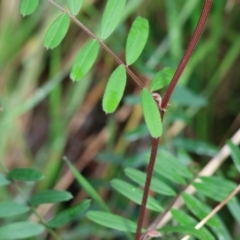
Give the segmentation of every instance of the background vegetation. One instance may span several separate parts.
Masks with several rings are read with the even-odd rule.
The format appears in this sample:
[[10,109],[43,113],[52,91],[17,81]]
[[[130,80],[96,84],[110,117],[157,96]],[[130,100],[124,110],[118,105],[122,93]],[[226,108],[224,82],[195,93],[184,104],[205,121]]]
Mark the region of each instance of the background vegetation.
[[[135,221],[138,216],[138,207],[111,188],[110,181],[114,178],[126,179],[123,169],[130,167],[144,170],[146,165],[146,156],[151,144],[150,136],[143,121],[139,95],[140,90],[132,80],[128,81],[123,101],[115,114],[107,115],[102,111],[101,100],[109,76],[117,64],[107,53],[101,50],[95,65],[89,74],[80,82],[72,82],[69,77],[69,72],[77,51],[90,39],[76,24],[72,23],[67,35],[61,45],[53,50],[46,50],[43,46],[43,38],[50,24],[61,12],[47,1],[41,0],[38,9],[30,16],[22,17],[19,12],[19,0],[1,0],[0,5],[0,138],[0,158],[10,170],[17,167],[33,166],[44,172],[45,178],[36,185],[30,184],[20,186],[28,197],[38,191],[54,188],[71,191],[75,199],[57,207],[42,205],[37,211],[48,220],[58,211],[62,210],[88,197],[86,189],[77,182],[64,161],[62,156],[67,156],[76,167],[102,197],[112,212]],[[213,2],[213,6],[203,35],[180,81],[179,86],[171,99],[166,115],[164,130],[161,146],[178,156],[179,160],[188,167],[194,175],[207,166],[208,175],[222,176],[236,183],[240,180],[237,170],[228,154],[224,155],[221,148],[234,134],[239,144],[240,68],[240,37],[239,33],[240,11],[240,0],[218,0]],[[132,22],[139,15],[148,19],[150,26],[150,33],[144,52],[131,69],[148,85],[156,72],[166,66],[177,67],[197,23],[203,2],[199,0],[153,0],[149,1],[137,0],[128,0],[121,24],[105,43],[123,60],[126,38]],[[103,228],[85,218],[59,230],[58,234],[64,239],[122,239],[127,237],[119,232]],[[106,1],[84,0],[81,11],[77,18],[97,34]],[[227,237],[221,239],[240,239],[239,225],[240,221],[240,205],[235,203],[235,208],[231,209],[226,207],[219,212]],[[0,187],[0,200],[10,200],[23,201],[16,190],[11,187]],[[157,199],[165,208],[172,201],[172,197],[161,196]],[[157,213],[149,211],[145,223],[146,227],[157,217]],[[216,166],[208,165],[216,154],[224,159]],[[216,202],[199,195],[202,201],[212,207],[216,206]],[[164,239],[180,239],[178,235],[170,235]],[[57,0],[59,4],[67,8],[66,1]],[[174,185],[175,192],[179,192],[182,185]],[[98,205],[93,200],[91,208],[98,209]],[[14,220],[0,220],[0,225]],[[45,234],[41,239],[48,239]],[[29,216],[33,221],[35,216]],[[22,215],[18,219],[27,217]]]

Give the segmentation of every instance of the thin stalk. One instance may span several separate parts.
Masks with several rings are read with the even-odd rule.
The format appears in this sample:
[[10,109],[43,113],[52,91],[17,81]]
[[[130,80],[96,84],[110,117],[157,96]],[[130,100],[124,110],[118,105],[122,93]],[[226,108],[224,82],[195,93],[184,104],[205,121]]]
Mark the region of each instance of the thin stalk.
[[137,84],[140,88],[144,88],[144,85],[140,80],[132,71],[129,67],[129,66],[124,63],[106,44],[100,39],[89,29],[83,24],[74,16],[70,14],[63,8],[55,2],[52,0],[46,0],[49,2],[57,8],[64,13],[68,14],[69,17],[84,31],[92,38],[97,40],[104,50],[110,54],[115,60],[118,63],[125,66],[125,68],[127,72]]
[[158,147],[159,142],[160,138],[153,138],[152,142],[152,146],[150,159],[147,170],[147,175],[145,184],[143,197],[140,209],[140,213],[138,221],[136,234],[135,237],[136,240],[140,239],[142,226],[143,224],[146,207],[147,200],[151,182],[152,176],[156,158]]
[[[167,89],[163,99],[161,108],[164,109],[167,107],[168,103],[176,85],[182,73],[185,68],[188,61],[193,52],[194,48],[195,48],[200,37],[204,27],[210,11],[212,3],[212,0],[205,0],[205,1],[199,20],[191,40],[185,53],[181,60],[175,73]],[[147,176],[145,185],[144,190],[143,197],[141,205],[136,234],[135,236],[135,240],[140,240],[141,236],[141,232],[146,208],[146,204],[149,192],[154,166],[156,158],[159,140],[159,138],[154,140],[153,141],[151,151],[151,155],[148,168],[147,169]],[[165,112],[161,111],[162,121],[164,118],[164,113]]]

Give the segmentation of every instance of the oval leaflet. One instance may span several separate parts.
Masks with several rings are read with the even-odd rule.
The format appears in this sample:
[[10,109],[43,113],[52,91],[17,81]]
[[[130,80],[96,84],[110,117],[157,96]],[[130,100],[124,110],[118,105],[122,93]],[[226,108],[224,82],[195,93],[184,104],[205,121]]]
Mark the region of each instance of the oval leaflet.
[[61,14],[50,26],[44,38],[44,46],[47,48],[53,49],[59,45],[65,36],[68,30],[70,23],[70,19],[68,15],[66,14]]
[[121,18],[126,2],[126,0],[108,0],[107,4],[104,10],[103,17],[101,22],[101,26],[100,33],[101,31],[100,38],[103,40],[110,36],[110,35],[114,30],[117,26]]
[[138,58],[142,52],[146,43],[148,37],[149,31],[149,25],[147,20],[141,17],[137,17],[134,21],[128,35],[126,49],[126,59],[127,65],[130,65],[134,63]]
[[149,91],[145,88],[142,91],[142,96],[141,94],[142,102],[142,106],[144,118],[147,126],[149,130],[151,135],[153,138],[157,138],[161,136],[162,134],[162,123],[160,113],[156,103]]
[[38,7],[39,1],[40,0],[21,0],[20,7],[20,13],[24,16],[32,14],[36,9]]
[[120,65],[111,75],[108,81],[105,92],[103,98],[103,110],[107,113],[111,113],[115,111],[121,100],[125,89],[126,83],[126,70],[124,66],[122,65]]
[[172,78],[173,78],[175,71],[175,70],[169,67],[165,67],[157,73],[154,77],[151,82],[151,91],[155,91],[160,89],[166,86],[170,83]]
[[74,81],[78,81],[82,79],[87,73],[90,69],[94,63],[97,57],[99,49],[99,43],[95,40],[90,40],[78,53],[74,61],[74,63],[71,71],[70,78]]
[[81,8],[82,4],[82,0],[67,0],[69,8],[71,12],[74,16],[77,15]]

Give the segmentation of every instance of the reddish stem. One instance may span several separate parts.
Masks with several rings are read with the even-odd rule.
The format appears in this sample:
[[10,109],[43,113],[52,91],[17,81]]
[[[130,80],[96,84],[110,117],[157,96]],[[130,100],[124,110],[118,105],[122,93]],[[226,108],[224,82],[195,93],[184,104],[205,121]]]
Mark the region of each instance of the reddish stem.
[[[162,102],[162,109],[166,108],[171,96],[174,89],[182,73],[185,68],[188,61],[200,37],[204,27],[210,11],[212,3],[212,0],[205,0],[205,4],[204,5],[197,25],[192,38],[184,55],[180,63],[179,64],[171,82],[168,87],[165,95]],[[158,147],[159,142],[160,138],[154,138],[152,143],[151,154],[149,164],[147,170],[147,175],[144,190],[141,207],[140,208],[140,213],[138,221],[137,229],[135,237],[135,240],[140,240],[143,223],[146,207],[152,176],[156,158]],[[163,121],[164,115],[164,111],[161,111],[161,116]]]
[[152,145],[150,160],[148,166],[147,171],[147,175],[145,184],[143,197],[142,202],[140,209],[140,213],[138,221],[137,229],[136,233],[135,240],[139,240],[141,235],[141,231],[144,219],[145,212],[147,200],[151,182],[153,170],[154,169],[155,161],[157,153],[159,141],[161,139],[157,138],[153,138]]
[[200,37],[206,22],[212,4],[212,0],[205,0],[205,3],[203,7],[202,12],[195,30],[191,40],[185,53],[173,77],[173,78],[166,91],[166,93],[163,99],[162,106],[162,108],[166,108],[167,105],[170,99],[172,93],[182,73],[185,68],[188,61]]

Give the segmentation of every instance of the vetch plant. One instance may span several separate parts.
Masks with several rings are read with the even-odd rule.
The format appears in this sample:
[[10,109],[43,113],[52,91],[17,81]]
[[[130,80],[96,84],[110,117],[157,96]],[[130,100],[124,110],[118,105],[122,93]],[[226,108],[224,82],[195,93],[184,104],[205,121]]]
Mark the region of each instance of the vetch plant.
[[74,206],[58,214],[48,221],[44,220],[38,213],[36,210],[36,207],[42,204],[53,203],[59,203],[67,201],[73,198],[72,193],[65,191],[53,190],[46,190],[35,194],[28,198],[20,186],[20,182],[26,183],[39,181],[44,178],[43,174],[39,170],[32,168],[17,168],[10,171],[6,169],[7,175],[0,174],[0,186],[6,186],[12,184],[13,186],[20,194],[24,199],[26,201],[25,204],[20,204],[15,201],[0,201],[0,218],[4,218],[7,219],[11,217],[17,217],[21,215],[25,214],[31,211],[38,219],[40,223],[36,223],[26,220],[8,224],[0,227],[0,233],[1,239],[20,239],[32,237],[42,234],[46,229],[54,239],[60,239],[57,235],[54,229],[61,227],[69,223],[85,213],[90,206],[90,200],[86,200],[82,201]]
[[[70,71],[70,79],[76,84],[84,80],[96,61],[101,49],[105,50],[117,63],[118,65],[110,75],[102,99],[102,109],[107,114],[114,113],[122,101],[127,83],[128,76],[136,83],[141,90],[140,98],[143,116],[148,130],[152,138],[151,152],[145,154],[149,159],[146,173],[131,166],[125,168],[124,173],[132,182],[119,178],[111,179],[111,188],[140,206],[137,223],[124,217],[112,213],[110,208],[91,184],[66,157],[64,159],[68,167],[78,182],[100,209],[88,211],[90,207],[90,200],[84,200],[58,214],[47,222],[39,213],[36,208],[40,205],[50,203],[59,203],[71,200],[73,197],[71,193],[54,189],[41,191],[36,193],[29,197],[24,194],[18,182],[39,181],[43,179],[43,173],[33,168],[17,168],[10,171],[4,166],[5,174],[0,175],[0,185],[6,186],[12,184],[25,200],[25,204],[21,205],[15,202],[0,202],[0,217],[5,218],[30,211],[37,216],[39,223],[34,223],[28,220],[4,225],[0,230],[0,236],[6,239],[18,239],[36,236],[42,234],[46,230],[55,239],[61,239],[55,229],[61,228],[85,215],[90,220],[100,225],[126,233],[125,237],[131,239],[134,233],[135,240],[157,238],[170,233],[180,233],[186,235],[183,239],[188,240],[191,236],[198,239],[210,240],[227,236],[221,221],[216,214],[226,203],[232,213],[238,204],[233,205],[230,200],[238,202],[234,197],[240,190],[236,183],[228,180],[223,176],[196,176],[174,155],[164,148],[159,148],[160,137],[165,134],[164,123],[165,115],[169,112],[168,104],[179,80],[195,48],[203,30],[211,8],[212,0],[205,0],[202,12],[192,38],[176,70],[167,66],[158,71],[152,79],[149,88],[130,67],[138,60],[142,53],[149,37],[150,24],[147,19],[139,16],[132,22],[125,44],[125,61],[120,58],[109,48],[105,42],[111,35],[120,23],[126,4],[126,0],[108,0],[102,16],[99,34],[95,34],[80,21],[77,17],[84,3],[82,0],[70,0],[66,1],[68,8],[62,7],[56,2],[52,0],[45,0],[62,12],[50,25],[44,37],[43,45],[50,50],[59,46],[68,33],[71,20],[76,24],[91,38],[79,51],[76,55]],[[20,13],[24,16],[31,14],[36,10],[39,4],[39,0],[20,0]],[[234,163],[239,171],[240,152],[233,142],[228,141],[228,146],[231,151]],[[157,219],[147,226],[143,226],[147,209],[158,214]],[[212,210],[207,204],[203,203],[205,197],[221,203]],[[158,194],[172,200],[168,207],[162,206]],[[170,213],[175,222],[170,226],[164,227],[164,220]],[[188,212],[173,208],[180,200],[186,205]],[[193,192],[192,186],[202,198],[192,196]],[[166,91],[163,98],[158,91],[166,87]],[[176,186],[183,185],[182,189],[177,195]],[[12,234],[18,229],[23,230],[16,234]],[[135,185],[143,186],[143,190]],[[191,148],[191,143],[189,142],[188,147]],[[155,194],[150,194],[151,189]]]

